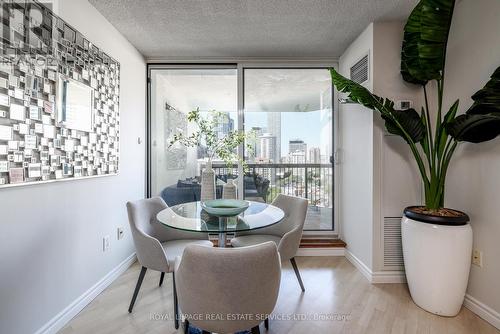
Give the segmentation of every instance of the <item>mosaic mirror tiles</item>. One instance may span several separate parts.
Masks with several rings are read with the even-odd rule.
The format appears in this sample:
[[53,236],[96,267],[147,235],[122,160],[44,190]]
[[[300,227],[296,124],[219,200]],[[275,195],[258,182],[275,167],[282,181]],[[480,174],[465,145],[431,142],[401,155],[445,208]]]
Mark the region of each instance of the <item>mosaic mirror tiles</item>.
[[16,1],[1,1],[0,50],[0,187],[44,181],[71,179],[118,173],[119,161],[119,98],[120,64],[94,45],[81,34],[54,14],[49,5],[43,5],[35,1]]

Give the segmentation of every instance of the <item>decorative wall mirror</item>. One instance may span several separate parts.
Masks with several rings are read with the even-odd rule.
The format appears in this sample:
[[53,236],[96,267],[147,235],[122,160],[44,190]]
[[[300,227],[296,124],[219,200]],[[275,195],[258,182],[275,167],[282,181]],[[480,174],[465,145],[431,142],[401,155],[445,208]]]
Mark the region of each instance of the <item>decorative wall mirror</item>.
[[6,56],[0,66],[0,188],[38,183],[117,174],[119,170],[119,102],[120,64],[88,40],[77,30],[58,17],[46,6],[34,0],[7,1],[2,7],[5,17],[9,18],[0,29],[4,39],[0,46],[0,53]]
[[69,129],[87,132],[92,132],[93,128],[94,115],[93,102],[93,89],[90,87],[84,84],[60,74],[58,77],[57,86],[57,119],[58,125]]

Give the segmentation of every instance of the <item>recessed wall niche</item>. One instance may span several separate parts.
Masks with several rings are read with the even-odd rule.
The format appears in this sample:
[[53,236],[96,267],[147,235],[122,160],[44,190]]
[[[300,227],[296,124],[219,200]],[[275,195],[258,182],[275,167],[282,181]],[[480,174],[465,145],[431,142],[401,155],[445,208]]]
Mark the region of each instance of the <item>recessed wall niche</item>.
[[15,185],[116,174],[119,166],[119,98],[120,64],[86,39],[82,34],[58,17],[46,6],[32,0],[20,1],[2,1],[0,16],[0,188]]

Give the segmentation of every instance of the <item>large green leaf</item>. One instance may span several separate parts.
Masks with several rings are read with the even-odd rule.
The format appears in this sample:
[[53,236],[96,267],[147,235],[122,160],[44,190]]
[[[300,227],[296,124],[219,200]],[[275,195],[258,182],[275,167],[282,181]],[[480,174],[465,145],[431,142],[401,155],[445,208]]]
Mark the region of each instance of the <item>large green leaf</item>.
[[472,97],[474,101],[473,105],[467,110],[465,114],[457,117],[452,121],[447,124],[447,131],[452,137],[459,141],[466,141],[476,143],[487,141],[496,138],[500,133],[500,66],[492,75],[490,79],[487,83],[484,88],[475,93]]
[[391,109],[393,108],[394,103],[388,99],[384,99],[373,94],[367,89],[361,85],[340,75],[335,69],[331,68],[330,71],[333,83],[339,91],[344,93],[348,93],[348,97],[353,101],[362,105],[370,109],[375,109],[382,113],[386,113],[386,108]]
[[442,78],[445,61],[448,36],[454,9],[455,0],[421,0],[411,13],[404,28],[404,35],[402,48],[401,65],[401,73],[405,81],[412,83],[424,85],[430,80]]
[[451,123],[447,127],[448,132],[456,141],[465,141],[473,143],[478,143],[494,139],[500,134],[500,113],[496,113],[492,114],[483,115],[479,114],[464,114],[459,116]]
[[370,109],[376,110],[380,112],[382,117],[385,121],[386,128],[391,133],[403,137],[406,141],[410,140],[416,143],[422,141],[426,134],[426,128],[419,115],[413,108],[405,111],[394,110],[394,102],[388,99],[384,99],[372,93],[367,89],[359,84],[342,76],[332,68],[331,70],[332,81],[338,90],[344,93],[348,93],[348,97],[353,101],[362,105]]
[[[426,128],[419,114],[413,109],[403,110],[394,110],[391,112],[393,116],[404,130],[411,138],[414,143],[420,142],[425,138],[426,134]],[[405,136],[401,128],[389,117],[382,115],[382,116],[385,121],[385,125],[388,132],[402,137],[406,140]]]
[[486,114],[500,112],[500,68],[499,66],[492,75],[490,79],[487,83],[484,88],[475,93],[472,97],[474,101],[473,105],[469,109],[466,113],[469,114]]

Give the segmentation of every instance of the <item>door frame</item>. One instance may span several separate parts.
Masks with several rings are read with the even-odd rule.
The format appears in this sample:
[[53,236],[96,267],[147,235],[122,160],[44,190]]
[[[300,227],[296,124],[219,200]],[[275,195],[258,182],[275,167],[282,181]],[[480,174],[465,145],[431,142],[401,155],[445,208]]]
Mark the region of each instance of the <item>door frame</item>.
[[[332,67],[338,70],[338,62],[333,60],[331,61],[277,61],[269,60],[247,61],[223,62],[212,61],[208,62],[199,61],[193,62],[172,61],[164,63],[156,62],[147,63],[146,71],[147,87],[146,138],[146,194],[149,199],[151,195],[151,113],[151,74],[153,70],[170,69],[237,69],[237,100],[238,130],[244,130],[244,69],[251,69],[273,68],[278,69],[302,69],[327,68]],[[338,180],[340,181],[339,168],[334,167],[338,164],[333,160],[332,165],[333,171],[332,175],[333,179],[332,182],[333,186],[332,193],[333,199],[332,230],[305,230],[303,234],[306,236],[324,236],[337,237],[340,233],[341,225],[339,221],[338,208],[339,191]],[[339,131],[338,126],[338,93],[332,84],[332,152],[334,157],[338,151],[338,135]],[[239,189],[243,189],[243,178],[239,178]],[[243,154],[243,144],[238,150]],[[240,176],[243,170],[240,165],[239,170]],[[244,192],[240,192],[241,197]]]

